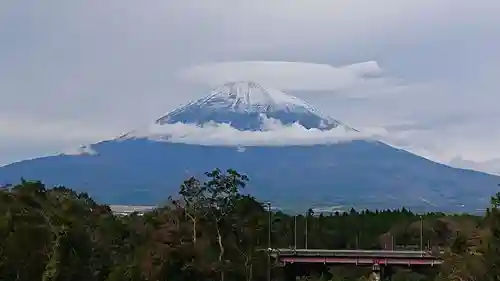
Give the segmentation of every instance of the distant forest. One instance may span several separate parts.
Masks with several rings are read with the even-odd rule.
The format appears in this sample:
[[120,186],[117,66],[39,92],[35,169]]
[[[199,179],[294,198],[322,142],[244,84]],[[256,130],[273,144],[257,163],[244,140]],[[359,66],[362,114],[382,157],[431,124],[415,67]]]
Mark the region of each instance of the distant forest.
[[[250,178],[233,170],[223,171],[217,169],[207,173],[204,179],[189,178],[180,185],[178,194],[169,198],[165,205],[143,215],[135,214],[124,216],[115,216],[107,205],[97,204],[88,194],[76,192],[66,187],[47,187],[41,182],[23,181],[17,185],[0,189],[0,280],[5,281],[142,281],[167,280],[190,281],[202,280],[227,281],[267,281],[268,260],[266,252],[259,250],[268,248],[269,243],[275,248],[298,247],[337,249],[391,249],[406,246],[420,248],[422,235],[424,247],[429,250],[438,249],[443,251],[444,264],[435,270],[427,272],[416,272],[407,267],[397,269],[391,280],[500,280],[500,194],[493,196],[484,216],[460,215],[446,215],[441,213],[415,214],[406,209],[394,210],[354,210],[326,215],[310,212],[296,217],[278,211],[269,213],[266,205],[252,197],[241,193]],[[330,270],[332,280],[365,280],[371,268],[332,266]],[[270,263],[272,280],[283,280],[282,271],[278,265]],[[322,280],[325,276],[302,276],[306,280]]]

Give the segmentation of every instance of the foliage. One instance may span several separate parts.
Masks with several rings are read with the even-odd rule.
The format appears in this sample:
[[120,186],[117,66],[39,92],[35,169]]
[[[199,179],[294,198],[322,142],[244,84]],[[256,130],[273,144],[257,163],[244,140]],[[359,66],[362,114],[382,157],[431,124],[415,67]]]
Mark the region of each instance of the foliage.
[[[407,268],[396,268],[392,280],[499,280],[500,272],[500,193],[493,197],[485,218],[431,213],[423,215],[415,214],[404,208],[400,210],[350,211],[328,214],[314,214],[311,209],[305,214],[296,217],[277,211],[269,215],[266,208],[252,196],[241,193],[249,178],[233,170],[223,172],[217,169],[206,174],[205,182],[192,177],[181,184],[178,196],[170,199],[166,205],[143,215],[115,216],[108,206],[95,203],[86,193],[77,193],[65,187],[48,188],[40,182],[23,181],[19,184],[0,189],[0,280],[32,280],[55,281],[62,280],[109,281],[128,280],[133,281],[160,280],[266,280],[268,266],[266,253],[260,250],[268,247],[268,233],[271,232],[272,246],[278,248],[295,247],[349,249],[397,249],[403,246],[417,248],[438,248],[445,251],[445,263],[438,272],[413,272]],[[328,269],[330,275],[310,276],[301,279],[325,279],[333,273],[333,280],[367,280],[367,274],[358,268],[337,267]],[[273,277],[280,278],[279,268],[273,267]],[[421,224],[424,244],[420,245]],[[267,220],[272,217],[271,230]]]

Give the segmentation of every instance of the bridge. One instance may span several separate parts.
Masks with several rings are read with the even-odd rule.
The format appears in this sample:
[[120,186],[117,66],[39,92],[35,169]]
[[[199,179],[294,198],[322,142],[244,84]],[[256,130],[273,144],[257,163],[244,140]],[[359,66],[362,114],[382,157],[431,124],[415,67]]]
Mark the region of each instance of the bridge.
[[406,265],[410,266],[419,265],[432,266],[442,264],[442,260],[427,251],[381,250],[336,250],[314,249],[270,249],[270,255],[284,265],[288,263],[312,263],[337,264],[374,265],[372,264],[387,265]]
[[268,254],[277,261],[277,264],[285,269],[285,278],[288,280],[295,280],[295,276],[300,275],[306,269],[322,267],[324,269],[334,265],[372,266],[373,280],[380,280],[384,274],[386,276],[391,276],[391,268],[396,266],[423,267],[431,267],[440,265],[444,262],[437,254],[426,251],[392,250],[338,250],[316,249],[267,249]]
[[147,212],[154,210],[157,206],[145,206],[125,205],[109,205],[110,208],[114,215],[123,216],[129,215],[133,213],[137,213],[138,215],[142,215]]

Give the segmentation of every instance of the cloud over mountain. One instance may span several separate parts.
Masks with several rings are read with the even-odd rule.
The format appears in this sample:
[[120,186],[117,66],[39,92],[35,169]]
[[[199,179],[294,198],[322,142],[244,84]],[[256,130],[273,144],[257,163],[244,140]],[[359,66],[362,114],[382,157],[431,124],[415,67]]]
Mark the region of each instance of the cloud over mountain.
[[358,132],[351,130],[347,130],[343,127],[339,127],[328,130],[321,130],[314,128],[308,129],[297,123],[286,125],[281,124],[279,120],[263,118],[263,131],[244,131],[236,129],[229,124],[207,123],[202,126],[191,124],[178,123],[161,125],[153,124],[145,128],[133,131],[119,138],[121,140],[137,138],[145,138],[154,140],[179,143],[209,145],[248,146],[276,146],[299,145],[331,144],[353,140],[370,139],[374,137],[385,135],[385,130],[376,128],[370,129],[366,128],[362,131]]
[[366,79],[378,77],[383,73],[377,62],[370,61],[348,65],[340,67],[336,67],[326,64],[322,64],[302,62],[270,61],[233,61],[200,65],[182,70],[179,74],[180,78],[190,82],[204,83],[214,86],[223,84],[230,81],[237,81],[246,80],[255,81],[267,87],[271,87],[283,90],[301,90],[314,91],[337,90],[363,83]]

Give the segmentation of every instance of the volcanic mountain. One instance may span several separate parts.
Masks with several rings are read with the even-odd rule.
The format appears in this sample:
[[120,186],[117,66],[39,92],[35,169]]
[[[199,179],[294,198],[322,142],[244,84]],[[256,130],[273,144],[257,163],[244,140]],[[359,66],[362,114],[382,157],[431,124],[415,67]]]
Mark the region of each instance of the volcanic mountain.
[[235,82],[226,84],[214,90],[207,96],[178,109],[160,118],[156,121],[158,124],[187,123],[201,124],[211,121],[217,123],[228,123],[233,127],[240,130],[262,130],[262,116],[269,118],[280,120],[282,124],[288,124],[297,123],[308,129],[315,128],[323,130],[327,130],[338,127],[342,123],[325,115],[307,103],[295,97],[276,90],[263,88],[259,84],[252,82]]
[[[248,191],[259,199],[269,201],[285,209],[302,210],[309,208],[333,209],[354,207],[374,209],[408,207],[418,211],[473,211],[487,206],[489,196],[496,192],[499,177],[475,171],[452,168],[426,159],[375,140],[363,139],[360,132],[326,115],[304,101],[279,91],[265,88],[253,82],[242,81],[225,84],[203,97],[165,115],[154,122],[152,128],[168,130],[151,132],[151,128],[140,128],[118,138],[84,146],[74,153],[43,157],[19,162],[0,167],[0,183],[16,183],[22,178],[40,180],[50,185],[64,185],[88,193],[99,201],[110,204],[145,205],[162,203],[167,197],[176,193],[182,180],[190,176],[202,177],[204,172],[217,167],[223,169],[232,168],[248,175],[250,179]],[[287,145],[285,139],[277,145],[266,145],[259,136],[267,137],[272,128],[266,125],[270,119],[287,128],[302,129],[301,134],[350,135],[349,139],[306,144],[297,142]],[[190,132],[181,133],[167,129],[180,124],[193,127],[202,132],[219,126],[233,130],[231,135],[250,136],[251,141],[240,142],[207,142],[204,133],[198,141],[182,142]]]

